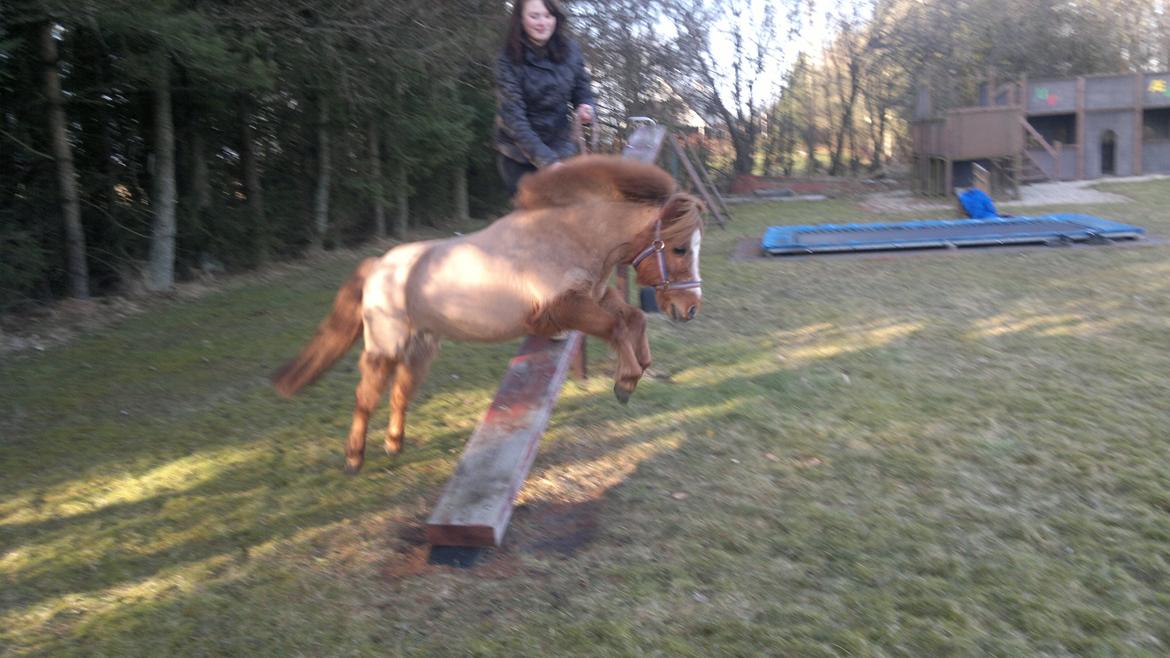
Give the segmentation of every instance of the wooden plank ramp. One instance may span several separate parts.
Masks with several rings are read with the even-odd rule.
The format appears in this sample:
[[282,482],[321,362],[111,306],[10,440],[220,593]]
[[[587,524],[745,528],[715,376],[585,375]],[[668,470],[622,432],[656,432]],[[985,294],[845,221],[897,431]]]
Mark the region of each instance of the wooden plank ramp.
[[558,341],[532,336],[527,337],[510,363],[493,401],[468,442],[454,474],[428,520],[426,534],[428,542],[435,546],[499,547],[513,512],[513,502],[534,461],[541,436],[549,422],[553,408],[569,370],[579,368],[583,376],[584,335],[572,330],[566,340]]

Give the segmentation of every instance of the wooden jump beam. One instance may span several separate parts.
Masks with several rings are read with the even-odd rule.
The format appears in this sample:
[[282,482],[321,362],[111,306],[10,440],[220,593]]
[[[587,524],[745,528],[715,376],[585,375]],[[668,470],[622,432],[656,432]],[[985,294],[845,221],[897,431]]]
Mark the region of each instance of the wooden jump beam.
[[428,542],[436,546],[499,547],[513,512],[513,502],[534,461],[540,437],[546,428],[566,377],[576,359],[580,359],[583,375],[584,335],[573,330],[563,342],[529,335],[511,361],[493,401],[468,442],[454,474],[428,520],[426,534]]

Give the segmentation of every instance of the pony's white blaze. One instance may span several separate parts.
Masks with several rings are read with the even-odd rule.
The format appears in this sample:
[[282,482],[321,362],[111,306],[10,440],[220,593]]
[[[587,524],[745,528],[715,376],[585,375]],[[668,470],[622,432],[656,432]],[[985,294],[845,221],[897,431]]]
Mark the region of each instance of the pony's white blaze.
[[[699,268],[699,260],[701,244],[701,231],[696,229],[692,235],[691,242],[692,266],[691,278],[695,281],[700,281],[701,279]],[[695,295],[702,298],[701,287],[695,287]]]

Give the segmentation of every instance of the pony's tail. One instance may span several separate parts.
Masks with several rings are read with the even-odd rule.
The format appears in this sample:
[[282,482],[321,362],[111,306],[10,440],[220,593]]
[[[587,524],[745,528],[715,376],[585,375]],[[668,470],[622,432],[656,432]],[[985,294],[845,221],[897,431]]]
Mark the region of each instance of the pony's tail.
[[360,337],[363,329],[362,308],[362,298],[365,281],[378,264],[379,258],[369,258],[364,260],[337,293],[331,314],[320,324],[315,335],[296,357],[274,372],[271,381],[276,390],[283,396],[291,396],[318,378],[339,360]]

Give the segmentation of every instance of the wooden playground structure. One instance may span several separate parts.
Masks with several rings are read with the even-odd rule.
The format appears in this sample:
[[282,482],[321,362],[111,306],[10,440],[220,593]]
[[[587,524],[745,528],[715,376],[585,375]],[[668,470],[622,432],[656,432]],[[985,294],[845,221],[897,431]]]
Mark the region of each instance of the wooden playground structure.
[[1018,198],[1021,184],[1046,180],[1076,180],[1170,172],[1170,72],[1083,76],[1058,79],[1022,79],[999,83],[992,75],[980,86],[977,106],[949,110],[939,117],[933,112],[928,91],[922,90],[911,128],[913,191],[925,195],[949,195],[958,187],[974,186],[975,165],[988,170],[988,192],[997,197]]

